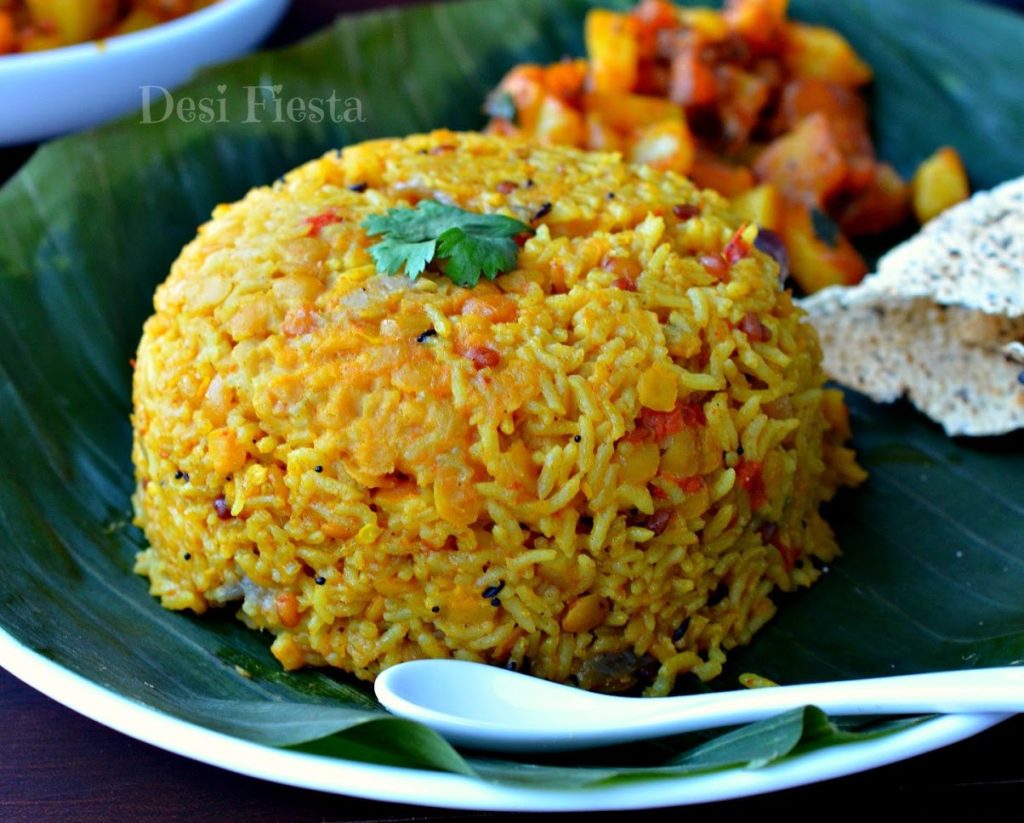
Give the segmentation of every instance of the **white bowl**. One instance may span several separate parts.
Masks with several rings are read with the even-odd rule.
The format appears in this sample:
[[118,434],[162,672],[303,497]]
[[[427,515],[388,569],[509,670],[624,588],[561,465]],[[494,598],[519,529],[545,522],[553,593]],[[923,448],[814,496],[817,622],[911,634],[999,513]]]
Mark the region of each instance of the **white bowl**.
[[0,56],[0,146],[29,142],[88,127],[141,108],[143,86],[174,88],[190,78],[201,67],[237,57],[256,46],[272,29],[288,6],[288,0],[221,0],[196,12],[148,29],[99,41],[32,53]]

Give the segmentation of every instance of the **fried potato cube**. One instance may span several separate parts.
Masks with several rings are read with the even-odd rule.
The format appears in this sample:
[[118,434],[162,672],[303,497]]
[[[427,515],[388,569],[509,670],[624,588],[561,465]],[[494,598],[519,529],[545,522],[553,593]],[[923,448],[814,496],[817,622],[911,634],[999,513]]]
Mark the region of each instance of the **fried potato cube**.
[[[502,118],[513,122],[527,134],[532,134],[545,93],[545,69],[537,64],[522,64],[516,66],[507,73],[493,95],[488,100],[489,107],[493,102],[507,97],[511,102],[513,111],[502,113]],[[492,112],[492,116],[496,116],[496,112]]]
[[838,214],[839,225],[845,234],[854,237],[881,233],[901,224],[909,215],[909,189],[906,183],[892,167],[886,164],[874,164],[870,180]]
[[773,184],[762,184],[732,197],[731,204],[734,212],[745,221],[750,222],[760,227],[776,231],[780,229],[782,221],[784,206],[780,191]]
[[785,66],[792,74],[802,77],[811,77],[849,87],[857,87],[869,83],[873,76],[871,69],[857,54],[847,40],[834,29],[792,22],[786,29],[786,42],[783,54]]
[[26,0],[33,21],[44,31],[53,30],[63,44],[73,44],[93,39],[113,24],[118,10],[116,0]]
[[678,12],[679,20],[684,27],[694,32],[701,40],[711,43],[717,43],[727,40],[730,34],[729,24],[721,13],[715,9],[703,7],[679,7]]
[[595,91],[627,93],[634,88],[638,74],[639,53],[635,21],[629,16],[602,9],[592,9],[586,16],[584,27],[584,36],[586,52],[591,61],[591,86]]
[[597,116],[610,127],[622,132],[627,132],[669,120],[681,121],[683,117],[681,108],[674,103],[663,98],[643,95],[602,92],[591,92],[584,96],[584,109]]
[[939,149],[934,154],[919,165],[912,179],[911,186],[911,194],[913,209],[918,221],[923,224],[927,222],[949,207],[968,198],[970,193],[966,172],[960,157],[954,148],[948,146]]
[[660,170],[673,171],[683,174],[689,173],[694,160],[696,148],[694,140],[685,122],[681,119],[659,122],[640,130],[629,150],[629,162],[646,164]]
[[763,49],[769,49],[784,36],[788,0],[726,0],[723,15],[736,33],[749,43]]
[[136,7],[117,25],[116,34],[125,34],[143,30],[160,24],[162,20],[150,10]]
[[621,151],[624,141],[623,136],[610,126],[599,116],[592,112],[588,112],[585,117],[586,137],[586,148],[590,150],[603,151]]
[[803,204],[787,203],[781,231],[790,259],[790,272],[802,290],[809,294],[831,285],[854,285],[862,280],[867,271],[867,267],[863,259],[850,243],[839,231],[838,227],[822,214]]
[[848,167],[828,118],[823,113],[816,113],[802,119],[793,131],[776,139],[757,158],[752,169],[759,180],[774,183],[787,198],[813,206],[820,205],[845,182]]
[[543,99],[539,108],[533,130],[533,137],[541,142],[555,144],[581,146],[585,143],[586,131],[582,116],[576,110],[560,99],[548,94]]
[[699,187],[713,189],[729,199],[751,189],[754,185],[754,178],[750,169],[744,166],[731,165],[719,159],[705,155],[698,155],[689,173],[691,178]]
[[19,44],[20,51],[27,53],[47,50],[61,47],[67,44],[63,41],[59,35],[36,32],[32,32],[22,38]]
[[566,101],[579,96],[583,89],[587,77],[588,65],[586,60],[578,59],[565,59],[544,68],[543,79],[544,86],[549,93]]
[[811,114],[822,112],[827,118],[838,146],[844,155],[874,158],[874,151],[869,134],[867,106],[859,92],[854,89],[816,78],[802,77],[787,82],[782,90],[777,118],[779,127],[783,130],[790,130]]

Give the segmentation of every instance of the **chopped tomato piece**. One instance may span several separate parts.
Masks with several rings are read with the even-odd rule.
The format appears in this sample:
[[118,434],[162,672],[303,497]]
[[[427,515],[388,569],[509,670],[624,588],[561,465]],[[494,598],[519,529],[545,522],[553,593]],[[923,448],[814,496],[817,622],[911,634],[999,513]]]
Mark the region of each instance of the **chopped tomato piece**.
[[322,229],[329,225],[340,223],[343,218],[333,210],[329,210],[320,214],[309,217],[304,221],[308,226],[307,236],[314,237],[319,237]]
[[679,410],[684,426],[690,428],[707,426],[707,419],[701,404],[695,402],[680,405]]
[[472,362],[478,370],[488,367],[495,367],[500,361],[500,354],[496,351],[488,347],[480,346],[471,346],[461,353]]
[[746,491],[749,497],[752,510],[757,510],[767,503],[767,497],[762,474],[762,464],[757,461],[740,460],[736,467],[737,481],[740,487]]
[[723,249],[722,256],[726,262],[731,265],[746,257],[750,254],[750,244],[744,239],[743,235],[747,228],[746,223],[738,228]]
[[763,324],[758,316],[752,312],[746,312],[740,322],[738,328],[753,342],[766,342],[770,340],[772,336],[771,330]]
[[682,478],[674,478],[674,482],[679,486],[681,490],[689,494],[695,494],[703,489],[705,485],[704,479],[700,476],[693,476]]
[[702,406],[698,403],[683,403],[677,405],[671,412],[660,412],[644,407],[636,421],[636,427],[629,439],[635,440],[644,439],[650,435],[657,443],[686,428],[705,426],[707,422]]
[[721,255],[706,254],[700,257],[699,261],[708,272],[710,274],[718,279],[724,279],[728,273],[728,265]]

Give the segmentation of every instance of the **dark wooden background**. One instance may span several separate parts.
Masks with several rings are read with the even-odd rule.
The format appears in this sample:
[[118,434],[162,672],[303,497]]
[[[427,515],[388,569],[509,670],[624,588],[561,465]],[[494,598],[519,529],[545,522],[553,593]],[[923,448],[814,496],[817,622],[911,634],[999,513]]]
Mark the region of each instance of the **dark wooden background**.
[[[73,823],[95,821],[182,821],[186,823],[312,823],[316,821],[401,821],[485,818],[492,814],[438,810],[361,800],[281,787],[190,761],[114,732],[55,703],[0,670],[0,823],[60,821]],[[955,746],[868,773],[760,797],[706,806],[628,813],[633,820],[675,820],[691,816],[715,821],[748,820],[763,814],[764,820],[845,819],[949,821],[1024,821],[1024,715]],[[270,45],[283,45],[329,22],[338,13],[367,7],[404,4],[410,0],[294,0],[290,11],[271,38]],[[0,150],[0,182],[29,158],[34,146]],[[587,815],[596,819],[620,820],[622,813]],[[1024,9],[1024,0],[1003,0],[1001,4]]]

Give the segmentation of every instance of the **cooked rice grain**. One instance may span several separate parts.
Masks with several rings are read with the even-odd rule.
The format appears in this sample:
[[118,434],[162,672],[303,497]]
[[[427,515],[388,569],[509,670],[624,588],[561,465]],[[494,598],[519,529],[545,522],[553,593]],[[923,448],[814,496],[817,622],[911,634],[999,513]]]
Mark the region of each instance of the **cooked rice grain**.
[[[324,156],[232,205],[219,206],[160,287],[138,351],[134,388],[135,517],[150,542],[136,563],[166,607],[198,611],[241,599],[240,619],[277,636],[271,649],[286,668],[331,664],[370,680],[385,667],[411,658],[449,656],[512,665],[549,679],[570,682],[588,660],[587,683],[611,687],[592,673],[632,660],[655,675],[646,692],[665,695],[682,672],[714,678],[728,649],[745,642],[773,614],[772,591],[811,583],[838,549],[818,505],[863,475],[843,442],[849,433],[842,397],[824,388],[817,337],[778,285],[776,264],[756,250],[732,265],[726,281],[718,281],[699,260],[720,252],[738,228],[722,200],[677,176],[625,165],[614,155],[535,147],[477,134],[438,133],[366,143]],[[360,224],[365,216],[426,198],[529,221],[546,201],[553,204],[521,251],[516,270],[468,291],[433,273],[414,281],[376,274]],[[465,353],[481,345],[499,353],[499,364],[479,368]],[[750,314],[770,332],[769,341],[749,338]],[[672,206],[699,205],[701,216],[679,221]],[[641,272],[627,283],[617,271]]]

